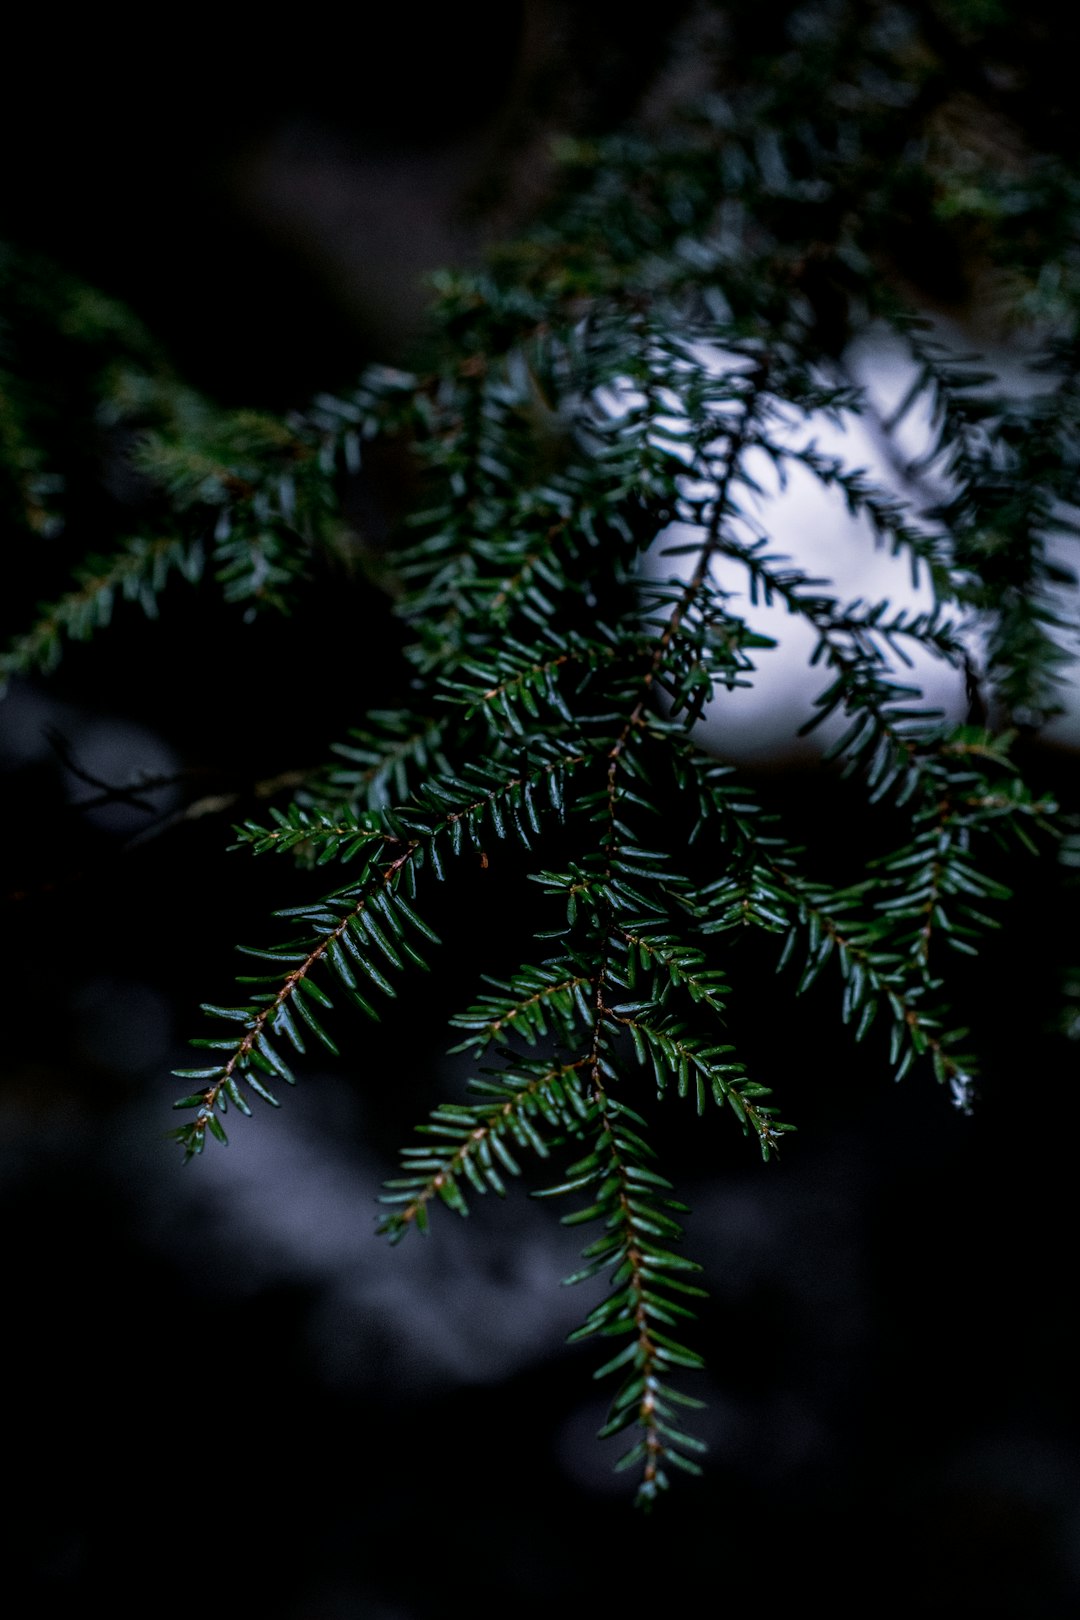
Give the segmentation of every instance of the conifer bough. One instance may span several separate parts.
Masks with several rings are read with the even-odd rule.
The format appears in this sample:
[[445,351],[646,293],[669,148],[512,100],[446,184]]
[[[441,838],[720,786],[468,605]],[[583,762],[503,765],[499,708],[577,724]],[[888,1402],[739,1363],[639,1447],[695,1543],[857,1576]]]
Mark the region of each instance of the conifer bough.
[[[863,160],[889,111],[871,85],[858,123],[826,85],[800,124],[782,75],[770,94],[715,103],[664,131],[566,151],[571,176],[559,209],[482,273],[442,277],[435,317],[444,357],[421,376],[372,368],[353,392],[284,421],[216,411],[171,380],[140,338],[104,321],[128,355],[102,379],[100,411],[139,427],[138,468],[163,493],[164,527],[92,562],[7,655],[9,673],[51,664],[68,638],[102,627],[118,594],[150,608],[169,573],[219,585],[250,612],[293,600],[312,550],[340,544],[339,483],[376,437],[407,444],[421,465],[425,501],[394,564],[397,610],[412,634],[414,709],[373,713],[286,805],[236,833],[254,854],[291,853],[334,876],[326,894],[281,913],[283,939],[255,948],[236,1004],[205,1006],[213,1025],[178,1107],[191,1115],[174,1133],[189,1158],[258,1100],[274,1105],[309,1043],[336,1051],[335,998],[378,1018],[403,975],[431,966],[440,943],[424,912],[434,884],[507,842],[523,852],[544,913],[533,952],[452,1021],[477,1066],[467,1100],[437,1107],[384,1192],[380,1229],[392,1242],[515,1178],[532,1159],[588,1239],[572,1281],[606,1275],[610,1287],[573,1336],[603,1342],[596,1377],[615,1382],[604,1436],[626,1431],[642,1502],[700,1463],[683,1375],[700,1364],[691,1342],[701,1268],[682,1250],[681,1205],[650,1142],[650,1117],[628,1101],[634,1069],[702,1115],[715,1107],[769,1159],[791,1126],[724,1034],[740,942],[764,935],[794,995],[822,977],[859,1042],[878,1020],[896,1077],[923,1061],[966,1110],[976,1061],[946,1002],[948,953],[972,951],[1007,891],[989,869],[1003,844],[1030,847],[1056,808],[1025,786],[1009,757],[1013,737],[1054,711],[1065,652],[1051,543],[1063,532],[1077,458],[1078,342],[1059,309],[1042,392],[1020,401],[986,393],[985,373],[949,355],[872,268],[897,179]],[[750,681],[771,649],[714,571],[720,559],[741,569],[748,601],[777,601],[812,630],[820,686],[813,725],[839,714],[843,732],[829,754],[879,810],[879,857],[839,887],[816,874],[815,856],[697,736],[704,709]],[[909,503],[785,431],[793,415],[858,413],[864,403],[824,342],[804,267],[816,259],[844,283],[850,331],[883,321],[908,347],[935,436],[923,462],[947,493],[932,504]],[[806,468],[933,592],[924,613],[842,598],[771,545],[758,477],[763,455],[778,472]],[[910,682],[913,649],[952,665],[967,682],[976,724],[947,725]],[[687,572],[644,581],[642,552],[674,521],[693,526]],[[4,420],[29,517],[39,527],[46,483],[11,413]]]

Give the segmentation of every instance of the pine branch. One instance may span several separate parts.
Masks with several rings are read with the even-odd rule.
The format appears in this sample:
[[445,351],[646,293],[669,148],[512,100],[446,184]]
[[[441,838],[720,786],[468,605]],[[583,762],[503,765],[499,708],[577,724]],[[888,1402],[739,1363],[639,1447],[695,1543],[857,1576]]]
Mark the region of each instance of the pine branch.
[[257,991],[250,1004],[227,1008],[206,1004],[203,1010],[218,1018],[245,1026],[239,1040],[207,1039],[197,1044],[229,1051],[226,1062],[202,1068],[175,1071],[181,1078],[207,1080],[207,1086],[175,1102],[174,1108],[196,1108],[196,1117],[171,1133],[184,1149],[186,1160],[202,1151],[207,1131],[226,1146],[228,1141],[219,1116],[227,1113],[230,1101],[242,1114],[251,1115],[244,1088],[274,1107],[279,1105],[264,1076],[296,1084],[290,1068],[278,1046],[286,1038],[300,1055],[306,1050],[301,1023],[333,1054],[338,1051],[310,1003],[329,1009],[333,1002],[311,974],[325,963],[332,968],[338,982],[367,1016],[379,1016],[358,988],[358,978],[392,996],[395,992],[380,963],[401,971],[403,954],[421,966],[427,965],[408,941],[405,924],[428,940],[436,937],[394,891],[399,875],[416,854],[417,844],[406,844],[383,866],[369,856],[362,881],[314,906],[294,908],[293,912],[319,929],[313,940],[301,945],[251,953],[290,966],[282,981],[266,974],[245,982],[274,985],[273,989]]
[[516,1177],[522,1173],[509,1144],[547,1159],[549,1151],[539,1128],[546,1125],[562,1133],[579,1131],[587,1111],[574,1078],[586,1062],[585,1058],[566,1064],[523,1064],[469,1084],[472,1090],[482,1094],[482,1100],[462,1105],[443,1104],[431,1114],[431,1123],[417,1129],[437,1139],[431,1147],[403,1149],[402,1156],[407,1175],[388,1181],[379,1202],[396,1206],[381,1219],[378,1230],[393,1242],[399,1242],[411,1225],[426,1232],[428,1221],[427,1205],[437,1196],[460,1216],[469,1214],[461,1182],[466,1180],[478,1194],[491,1190],[505,1196],[504,1174]]
[[53,603],[42,607],[34,628],[14,641],[8,651],[0,656],[0,684],[15,675],[52,670],[60,660],[65,640],[84,641],[111,622],[117,599],[137,603],[150,618],[157,615],[157,600],[171,575],[176,574],[193,584],[202,572],[203,552],[201,544],[170,535],[154,539],[134,538],[111,558],[92,558],[77,574],[77,585]]
[[522,967],[508,982],[490,981],[502,994],[485,996],[465,1013],[456,1016],[450,1021],[453,1026],[471,1031],[468,1037],[451,1050],[457,1052],[475,1048],[482,1050],[493,1043],[503,1044],[513,1037],[520,1037],[532,1047],[548,1035],[548,1019],[555,1024],[565,1044],[569,1044],[578,1016],[589,1015],[584,990],[593,983],[589,973],[568,971],[574,965],[563,958],[539,968]]
[[626,1369],[599,1437],[611,1436],[636,1425],[642,1436],[615,1465],[620,1469],[641,1468],[637,1503],[648,1506],[669,1483],[667,1469],[673,1466],[694,1474],[701,1471],[692,1454],[704,1452],[703,1442],[675,1427],[675,1405],[700,1405],[669,1385],[672,1369],[699,1369],[702,1359],[663,1329],[692,1314],[682,1300],[702,1296],[703,1291],[685,1280],[701,1268],[667,1247],[681,1238],[682,1229],[669,1212],[683,1207],[666,1196],[670,1184],[650,1167],[651,1151],[632,1126],[646,1126],[641,1117],[612,1097],[602,1077],[605,1069],[599,1038],[603,1010],[598,1006],[597,1035],[589,1060],[595,1122],[592,1152],[569,1168],[569,1180],[549,1192],[584,1190],[595,1201],[564,1219],[564,1225],[603,1220],[606,1233],[584,1250],[585,1268],[569,1280],[578,1281],[601,1270],[611,1270],[613,1292],[591,1311],[571,1341],[596,1335],[628,1337],[630,1342],[594,1372],[598,1379]]
[[[174,572],[215,589],[247,611],[296,608],[313,564],[336,566],[363,545],[345,527],[338,498],[376,439],[410,461],[419,494],[391,560],[370,569],[408,631],[409,706],[363,714],[331,760],[293,779],[294,801],[236,829],[238,846],[341,872],[331,892],[280,914],[297,936],[262,950],[237,1005],[207,1009],[229,1032],[211,1037],[177,1136],[189,1158],[256,1096],[272,1104],[309,1038],[335,1050],[324,1022],[335,991],[374,1017],[436,939],[413,904],[463,856],[510,844],[555,922],[523,962],[481,962],[482,988],[450,1024],[482,1064],[464,1102],[437,1106],[384,1197],[379,1229],[393,1241],[426,1224],[437,1201],[464,1215],[472,1193],[503,1192],[527,1155],[580,1154],[547,1193],[584,1196],[567,1221],[599,1227],[573,1280],[609,1275],[610,1288],[576,1333],[622,1341],[597,1376],[619,1378],[605,1433],[637,1432],[623,1465],[640,1470],[639,1499],[648,1503],[701,1446],[681,1429],[674,1379],[699,1359],[680,1339],[697,1297],[669,1182],[656,1170],[648,1118],[626,1102],[630,1084],[729,1112],[767,1160],[790,1129],[724,1036],[743,990],[742,945],[767,934],[804,991],[836,965],[841,1019],[861,1042],[880,1019],[898,1078],[921,1060],[967,1109],[975,1068],[944,977],[952,949],[969,955],[1001,920],[1013,857],[1057,837],[1055,803],[1024,783],[1009,754],[1013,732],[1030,733],[1055,707],[1074,640],[1059,544],[1080,532],[1072,506],[1080,451],[1080,187],[1035,153],[1017,181],[943,151],[931,121],[945,91],[934,59],[845,8],[836,19],[796,5],[769,67],[655,128],[565,146],[565,186],[523,237],[474,270],[441,277],[424,374],[369,368],[355,388],[285,417],[221,410],[183,385],[119,308],[67,284],[46,292],[0,257],[0,292],[74,346],[85,418],[138,478],[134,512],[114,512],[112,534],[7,656],[4,673],[51,668],[66,641],[103,628],[120,598],[151,614]],[[856,870],[847,849],[825,851],[836,878],[732,762],[703,752],[697,722],[754,679],[769,642],[718,577],[720,562],[741,568],[750,604],[779,602],[812,632],[821,685],[811,726],[837,716],[845,812],[862,816]],[[1022,300],[1055,310],[1042,395],[1010,401],[977,359],[951,354],[895,294],[896,222],[923,207],[927,241],[942,245],[941,218],[977,218],[988,256],[1023,280]],[[842,597],[773,547],[766,503],[795,467],[813,476],[932,592],[929,611]],[[928,407],[932,442],[895,493],[796,431],[821,415],[839,427],[868,404],[842,377],[848,341],[883,319],[902,335],[917,372],[906,400],[876,430],[895,468],[906,413]],[[56,420],[14,319],[3,333],[0,458],[8,506],[23,529],[46,534],[65,516],[67,464],[44,430]],[[926,705],[915,670],[927,654],[963,676],[975,725],[953,728]],[[685,574],[643,581],[641,554],[672,524],[692,530]]]
[[448,724],[447,720],[398,714],[392,711],[370,711],[367,728],[351,731],[349,742],[335,745],[334,752],[345,763],[332,765],[321,780],[313,783],[309,792],[316,805],[341,804],[375,810],[388,807],[394,799],[404,801],[429,771],[449,773],[450,767],[443,750]]

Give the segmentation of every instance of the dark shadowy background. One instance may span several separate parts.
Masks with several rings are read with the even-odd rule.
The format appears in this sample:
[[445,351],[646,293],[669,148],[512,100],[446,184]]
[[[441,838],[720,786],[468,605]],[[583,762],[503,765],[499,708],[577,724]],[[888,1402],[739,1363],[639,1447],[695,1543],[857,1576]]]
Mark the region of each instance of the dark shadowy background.
[[[164,1135],[200,999],[227,1000],[238,942],[271,938],[270,910],[308,896],[323,879],[226,851],[229,823],[254,810],[253,783],[317,760],[363,711],[399,697],[398,635],[383,603],[315,581],[302,616],[252,624],[177,587],[157,624],[123,612],[101,644],[72,650],[52,679],[18,685],[1,713],[5,1028],[1,1098],[9,1562],[48,1607],[153,1612],[175,1591],[214,1611],[228,1595],[269,1620],[414,1620],[466,1603],[536,1617],[577,1598],[611,1610],[704,1602],[736,1614],[803,1601],[839,1613],[1065,1617],[1080,1598],[1080,1466],[1074,1317],[1074,1050],[1057,1029],[1075,903],[1049,857],[1027,865],[1005,926],[962,977],[986,1072],[978,1114],[961,1120],[925,1074],[890,1087],[874,1042],[857,1052],[839,1032],[831,990],[810,999],[797,1019],[766,955],[744,972],[734,1038],[801,1128],[778,1163],[764,1168],[722,1117],[687,1124],[674,1100],[660,1108],[667,1167],[692,1208],[687,1247],[706,1266],[707,1471],[642,1520],[594,1434],[605,1416],[593,1348],[563,1346],[587,1302],[558,1282],[574,1265],[578,1240],[520,1190],[393,1252],[372,1237],[376,1192],[413,1124],[466,1072],[445,1057],[445,1019],[529,944],[513,856],[457,881],[436,902],[450,945],[377,1028],[340,1016],[341,1067],[311,1066],[281,1112],[238,1123],[231,1146],[184,1170]],[[20,23],[13,57],[23,88],[0,109],[5,164],[0,231],[132,302],[192,381],[228,403],[287,407],[352,378],[368,359],[407,360],[422,322],[424,272],[511,230],[546,189],[550,131],[610,128],[653,94],[662,71],[691,88],[699,65],[681,31],[692,6],[629,16],[624,6],[530,1],[348,18],[317,4],[281,27],[157,14],[130,25]],[[856,800],[827,773],[803,769],[762,784],[839,869],[871,848]],[[64,762],[111,783],[182,774],[139,805],[105,803]],[[1032,749],[1034,785],[1075,792],[1073,756]],[[13,602],[33,591],[37,557],[9,560]],[[181,815],[203,787],[234,797],[223,814]],[[751,7],[731,6],[729,45],[763,25]],[[360,492],[365,522],[386,525],[385,492]],[[475,957],[460,944],[460,910],[475,934]]]

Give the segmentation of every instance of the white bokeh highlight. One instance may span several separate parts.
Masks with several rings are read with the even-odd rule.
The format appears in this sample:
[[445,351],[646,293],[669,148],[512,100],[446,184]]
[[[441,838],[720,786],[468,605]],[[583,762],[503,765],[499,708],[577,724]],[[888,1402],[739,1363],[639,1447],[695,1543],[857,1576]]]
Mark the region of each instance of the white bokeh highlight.
[[[778,645],[753,654],[756,670],[750,686],[716,691],[697,730],[705,746],[721,756],[750,765],[772,765],[816,756],[842,733],[847,721],[838,713],[805,738],[798,731],[814,714],[814,700],[829,683],[829,672],[809,662],[817,639],[812,627],[779,602],[750,604],[746,573],[736,561],[721,556],[713,565],[712,578],[730,597],[732,610]],[[789,461],[783,487],[766,453],[749,451],[746,468],[764,491],[760,498],[741,488],[738,495],[749,516],[770,539],[769,550],[814,579],[842,603],[888,601],[893,611],[926,612],[934,605],[926,576],[916,582],[909,554],[893,555],[877,541],[868,519],[850,514],[839,490],[825,488],[807,467]],[[793,448],[812,444],[825,456],[841,458],[848,470],[863,470],[878,487],[908,504],[913,525],[947,490],[932,468],[915,482],[905,468],[929,448],[931,431],[926,398],[920,398],[890,433],[881,428],[904,401],[916,377],[916,367],[904,345],[887,334],[871,334],[844,357],[854,379],[864,390],[870,411],[844,413],[839,424],[825,413],[786,413],[778,437]],[[897,678],[918,689],[926,706],[940,710],[947,723],[962,723],[967,705],[962,673],[929,653],[906,645],[913,667],[896,666]],[[693,553],[671,554],[670,548],[690,546],[702,531],[687,523],[672,523],[658,537],[644,558],[644,576],[653,579],[688,578],[696,562]],[[1046,739],[1063,746],[1080,747],[1080,646],[1074,637],[1068,684],[1061,694],[1066,712],[1046,727]],[[986,365],[1011,392],[1029,394],[1047,386],[1047,377],[1028,371],[1023,350],[999,350],[985,356]],[[1080,622],[1080,594],[1075,587],[1060,587],[1062,614],[1071,622]],[[1053,560],[1075,568],[1075,544],[1056,536],[1049,547]],[[978,632],[971,632],[972,652],[979,661]]]

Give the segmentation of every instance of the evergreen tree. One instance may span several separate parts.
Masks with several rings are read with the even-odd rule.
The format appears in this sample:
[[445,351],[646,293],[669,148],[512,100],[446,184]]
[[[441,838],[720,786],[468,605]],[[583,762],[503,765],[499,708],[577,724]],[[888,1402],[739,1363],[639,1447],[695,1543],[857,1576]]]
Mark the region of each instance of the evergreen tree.
[[[611,1285],[573,1337],[609,1341],[596,1376],[613,1381],[607,1434],[631,1431],[625,1458],[646,1503],[700,1452],[690,1419],[698,1265],[681,1245],[683,1208],[656,1152],[652,1099],[671,1091],[699,1116],[716,1108],[770,1160],[793,1125],[729,1037],[728,1015],[768,947],[786,999],[822,980],[870,1066],[900,1077],[922,1064],[967,1111],[985,1032],[965,1029],[951,991],[951,957],[973,954],[1007,898],[1006,865],[1061,836],[1057,806],[1024,772],[1028,739],[1057,712],[1072,646],[1060,542],[1071,542],[1080,428],[1077,179],[1063,125],[1000,68],[1016,20],[957,0],[934,7],[789,6],[768,42],[737,9],[729,20],[746,53],[689,105],[642,116],[615,134],[562,141],[558,184],[528,227],[478,269],[439,277],[426,347],[413,371],[371,365],[358,382],[286,415],[223,408],[183,383],[126,309],[14,248],[0,264],[6,320],[0,382],[0,457],[7,522],[22,544],[62,533],[74,500],[107,463],[119,495],[101,506],[101,543],[10,642],[5,676],[52,671],[70,643],[105,631],[124,601],[151,615],[177,581],[220,596],[240,618],[308,611],[312,577],[353,593],[386,592],[402,630],[400,703],[363,712],[326,760],[267,779],[268,812],[236,827],[244,851],[291,856],[308,874],[309,898],[279,910],[280,933],[250,945],[238,995],[214,988],[174,1134],[188,1158],[293,1081],[294,1054],[364,1038],[335,1000],[378,1019],[439,960],[433,893],[451,880],[450,925],[469,937],[469,883],[495,866],[535,904],[532,951],[508,965],[497,943],[476,965],[485,986],[451,1024],[476,1066],[468,1100],[437,1105],[385,1191],[380,1230],[394,1242],[543,1162],[538,1195],[564,1199],[588,1238],[572,1282],[604,1275]],[[752,619],[756,603],[779,603],[813,635],[817,724],[843,720],[822,769],[842,773],[875,853],[849,870],[805,840],[798,818],[703,742],[700,721],[774,654]],[[795,467],[809,473],[932,593],[928,610],[845,598],[770,539],[765,467],[776,488]],[[853,339],[886,330],[906,349],[916,381],[882,430],[914,493],[904,498],[789,428],[819,412],[840,424],[870,407],[844,364]],[[911,287],[952,278],[991,288],[999,313],[1038,337],[1038,386],[1010,396],[980,363],[943,345]],[[390,548],[366,546],[349,517],[349,494],[379,456],[404,462],[413,499]],[[951,666],[968,693],[963,725],[928,707],[910,672],[914,654]],[[641,557],[673,522],[689,527],[683,568],[643,575]],[[901,431],[916,407],[928,412],[933,439],[913,467]],[[317,667],[292,684],[317,713],[323,694]],[[738,570],[741,595],[720,584],[719,563]]]

